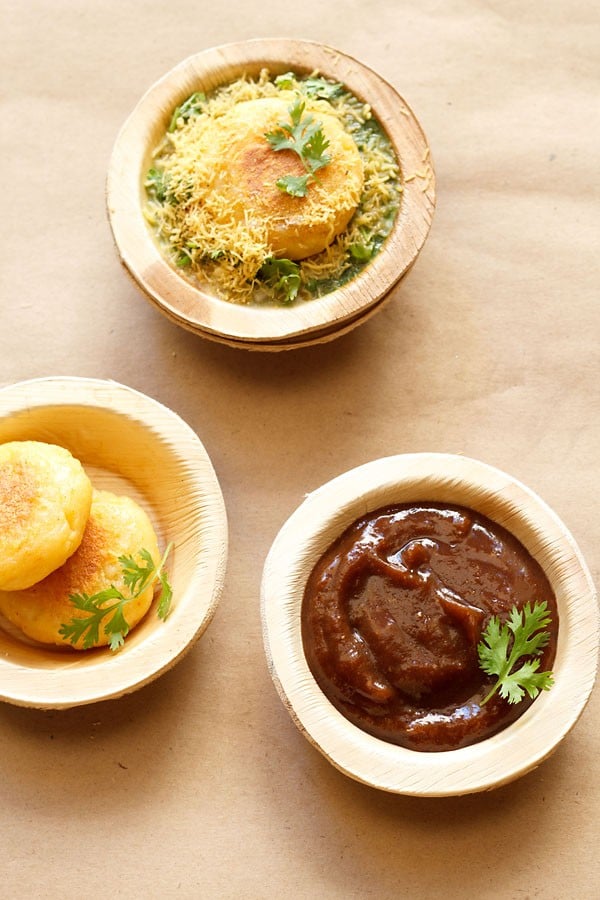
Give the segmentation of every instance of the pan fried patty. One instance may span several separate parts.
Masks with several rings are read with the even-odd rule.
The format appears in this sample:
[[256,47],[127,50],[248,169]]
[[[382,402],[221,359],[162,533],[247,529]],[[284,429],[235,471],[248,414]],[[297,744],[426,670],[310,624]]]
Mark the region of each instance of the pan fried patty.
[[239,219],[248,221],[251,225],[264,222],[267,230],[267,240],[275,256],[298,260],[324,250],[346,226],[357,208],[363,185],[363,167],[356,145],[337,119],[321,112],[312,113],[314,120],[320,124],[329,144],[325,151],[332,161],[316,172],[316,180],[310,183],[305,197],[293,196],[277,187],[278,180],[287,175],[300,176],[307,174],[303,163],[293,150],[274,151],[265,138],[265,133],[277,131],[280,122],[290,122],[289,103],[277,98],[263,98],[237,104],[224,118],[228,129],[237,134],[220,166],[215,187],[229,197]]
[[0,445],[0,590],[18,590],[29,587],[63,564],[79,545],[90,510],[92,491],[91,483],[82,466],[67,450],[59,446],[35,441],[15,441]]
[[[140,563],[139,553],[142,548],[149,552],[156,567],[160,560],[156,536],[147,514],[130,498],[94,490],[90,515],[80,545],[64,565],[30,588],[18,591],[0,591],[0,612],[29,637],[44,643],[64,645],[66,640],[60,633],[60,625],[69,623],[72,618],[86,616],[85,612],[75,609],[69,597],[74,594],[86,593],[90,596],[113,585],[127,597],[131,594],[124,582],[120,556],[132,556]],[[139,597],[126,603],[123,612],[129,627],[134,627],[146,613],[152,601],[153,588],[150,584]],[[97,647],[108,643],[110,638],[104,632],[105,619],[100,629]],[[81,639],[74,647],[81,649]]]

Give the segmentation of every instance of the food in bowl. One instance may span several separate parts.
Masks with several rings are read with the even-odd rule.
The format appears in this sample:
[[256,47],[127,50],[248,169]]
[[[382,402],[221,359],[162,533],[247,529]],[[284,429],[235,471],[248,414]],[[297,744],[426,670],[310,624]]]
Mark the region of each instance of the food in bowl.
[[[392,290],[414,266],[429,234],[435,206],[435,177],[427,139],[414,113],[392,85],[363,63],[330,47],[309,41],[267,39],[245,41],[207,49],[180,62],[146,90],[120,129],[109,164],[106,198],[108,215],[119,258],[145,296],[170,321],[203,337],[242,349],[277,352],[337,338],[361,324],[393,298]],[[363,174],[373,191],[366,219],[367,194],[343,232],[321,253],[299,260],[270,255],[256,277],[256,265],[246,274],[241,258],[228,261],[220,244],[201,252],[193,238],[178,249],[180,233],[174,228],[172,244],[159,219],[164,215],[160,207],[169,187],[158,164],[163,142],[198,115],[205,98],[212,100],[220,89],[237,81],[257,83],[262,70],[268,70],[272,96],[282,98],[288,71],[298,80],[309,82],[311,72],[330,89],[338,84],[357,99],[366,116],[356,126],[364,130],[365,144],[378,143],[377,128],[390,148],[389,171],[370,178],[370,165],[363,161]],[[308,197],[327,170],[322,164],[329,151],[319,139],[308,154],[302,140],[297,153],[284,146],[286,128],[295,129],[292,110],[302,96],[293,91],[294,99],[275,129],[262,135],[276,134],[278,149],[271,147],[271,156],[290,160],[290,166],[277,172],[277,180],[294,192],[305,183],[307,196],[293,197],[299,204]],[[319,123],[319,113],[313,114],[306,105],[299,122],[302,131],[307,113],[313,116],[312,128]],[[362,225],[367,233],[351,237],[352,228]],[[251,93],[242,100],[262,99]],[[298,169],[302,157],[307,166]],[[238,291],[227,288],[233,281]]]
[[[0,507],[0,534],[5,542],[20,540],[19,554],[13,554],[10,584],[23,586],[0,589],[0,613],[29,638],[44,644],[69,645],[79,650],[109,645],[112,650],[120,649],[129,631],[145,616],[153,600],[155,581],[160,580],[164,595],[158,609],[161,618],[167,618],[170,602],[170,586],[164,572],[155,531],[146,512],[131,498],[93,489],[81,463],[62,447],[41,442],[15,441],[0,446],[0,488],[6,495]],[[65,521],[71,524],[71,529],[65,539]],[[58,543],[61,553],[57,555],[57,533],[62,539]],[[71,523],[77,523],[77,541]],[[33,569],[29,556],[36,562]]]
[[[64,709],[123,696],[153,681],[181,661],[206,631],[216,611],[224,582],[228,542],[226,509],[215,469],[198,435],[173,411],[146,395],[115,381],[74,377],[44,377],[17,383],[0,388],[0,446],[11,441],[38,440],[65,447],[81,462],[95,488],[131,498],[148,514],[164,554],[172,548],[165,564],[174,600],[163,588],[139,623],[129,632],[119,653],[107,647],[77,650],[66,640],[62,645],[44,644],[28,638],[0,613],[0,701],[36,709]],[[127,561],[128,579],[149,568],[148,560],[136,555],[133,566]],[[75,604],[66,625],[78,614]],[[162,570],[154,584],[163,583]]]
[[[555,658],[559,616],[552,587],[540,566],[510,532],[470,509],[430,503],[403,504],[371,512],[351,525],[320,558],[308,579],[302,607],[302,633],[307,662],[319,686],[335,707],[353,723],[379,738],[418,751],[453,750],[482,740],[501,730],[525,712],[539,692],[552,684],[549,670]],[[526,642],[515,666],[507,666],[510,647],[517,646],[524,627],[534,627],[535,636]],[[499,692],[481,664],[494,672],[489,657],[503,657],[497,674],[503,674]]]
[[[524,775],[548,757],[575,725],[590,696],[596,675],[599,639],[597,597],[592,577],[572,535],[554,512],[536,494],[512,476],[482,462],[459,455],[415,452],[374,460],[342,474],[308,494],[278,532],[265,562],[261,591],[261,606],[267,659],[276,689],[291,717],[313,746],[341,771],[362,782],[381,789],[416,796],[446,796],[489,790]],[[485,673],[493,675],[489,662],[509,662],[515,648],[534,640],[534,656],[540,648],[538,637],[550,628],[558,627],[551,690],[543,690],[513,723],[478,742],[442,752],[422,752],[376,737],[349,720],[327,697],[309,668],[302,632],[302,609],[305,589],[318,561],[340,536],[368,513],[405,505],[440,504],[448,509],[470,509],[509,532],[541,567],[555,597],[558,619],[545,625],[544,599],[524,608],[520,615],[515,608],[503,625],[495,615],[484,629],[476,650]],[[488,679],[489,693],[496,688],[501,675]],[[512,681],[501,677],[505,690]]]
[[314,73],[306,78],[292,72],[274,77],[264,68],[256,79],[243,76],[207,95],[195,92],[174,110],[167,132],[153,154],[153,162],[145,178],[147,197],[145,216],[168,260],[197,286],[211,288],[220,298],[239,303],[294,304],[321,296],[348,282],[377,254],[391,230],[402,199],[401,169],[390,141],[369,107],[342,85]]

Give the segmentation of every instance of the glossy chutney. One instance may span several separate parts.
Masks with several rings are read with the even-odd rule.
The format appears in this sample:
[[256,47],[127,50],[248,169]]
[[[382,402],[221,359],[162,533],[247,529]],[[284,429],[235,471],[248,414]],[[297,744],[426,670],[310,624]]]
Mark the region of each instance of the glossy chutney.
[[546,600],[551,616],[550,639],[540,658],[540,669],[550,669],[556,653],[558,614],[554,593],[541,567],[514,535],[481,514],[467,508],[423,502],[378,509],[355,522],[324,552],[308,579],[302,606],[302,637],[306,660],[321,690],[342,714],[361,729],[386,741],[419,751],[446,751],[475,743],[498,732],[520,716],[533,701],[528,697],[514,705],[495,694],[485,705],[481,704],[495,680],[480,669],[477,648],[483,630],[494,615],[505,622],[512,608]]

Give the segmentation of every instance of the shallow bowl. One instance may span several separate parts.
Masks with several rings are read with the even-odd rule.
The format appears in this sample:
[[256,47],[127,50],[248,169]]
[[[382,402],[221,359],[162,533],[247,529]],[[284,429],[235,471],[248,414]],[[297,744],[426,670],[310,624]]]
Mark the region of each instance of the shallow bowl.
[[23,382],[0,389],[0,443],[17,440],[39,440],[64,446],[83,464],[95,487],[129,495],[147,511],[154,525],[161,549],[174,542],[166,567],[173,589],[173,609],[165,622],[158,619],[153,606],[128,636],[122,649],[115,653],[106,648],[83,651],[40,644],[28,639],[6,621],[0,622],[0,699],[19,705],[42,708],[64,708],[120,696],[143,686],[174,665],[203,633],[215,612],[223,584],[227,552],[227,522],[222,494],[212,464],[199,438],[179,416],[151,398],[115,382],[90,379],[56,377]]
[[[591,576],[574,540],[562,522],[540,498],[514,478],[482,462],[454,455],[422,453],[395,456],[374,461],[341,475],[309,495],[280,530],[267,557],[262,579],[261,602],[265,646],[269,667],[278,692],[296,724],[314,746],[341,771],[359,781],[390,792],[421,796],[445,796],[488,790],[504,784],[528,772],[549,756],[577,721],[590,695],[596,674],[599,641],[597,600]],[[323,695],[309,669],[303,652],[301,632],[301,605],[307,578],[320,556],[351,523],[368,512],[392,504],[420,501],[440,502],[472,508],[510,531],[541,565],[552,586],[558,603],[559,629],[553,688],[541,694],[512,725],[479,743],[456,750],[430,753],[409,750],[373,737],[349,722]]]
[[[413,112],[395,89],[369,67],[341,52],[315,42],[287,39],[259,39],[208,49],[183,61],[153,85],[139,101],[118,135],[110,162],[107,183],[107,205],[109,218],[120,259],[148,299],[173,322],[204,337],[240,346],[271,350],[322,342],[365,321],[367,312],[405,275],[417,258],[430,229],[435,202],[435,181],[427,141]],[[255,76],[265,67],[274,75],[289,71],[308,73],[317,70],[325,77],[342,82],[351,92],[369,104],[391,140],[400,163],[403,186],[402,200],[395,224],[381,251],[351,282],[323,297],[287,308],[233,304],[193,285],[165,260],[142,214],[145,175],[151,165],[151,154],[165,132],[174,108],[195,91],[207,92],[244,74]]]

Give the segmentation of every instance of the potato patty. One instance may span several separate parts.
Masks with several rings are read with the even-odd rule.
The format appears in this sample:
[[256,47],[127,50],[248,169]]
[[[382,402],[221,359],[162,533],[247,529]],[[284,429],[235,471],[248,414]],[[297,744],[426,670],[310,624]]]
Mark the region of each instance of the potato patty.
[[80,544],[90,509],[92,492],[91,483],[80,462],[62,447],[35,441],[16,441],[0,445],[0,590],[21,590],[35,584],[64,563]]
[[[148,550],[156,567],[160,560],[156,535],[147,514],[131,498],[94,490],[90,514],[80,545],[64,565],[30,588],[17,591],[0,591],[0,612],[29,637],[44,643],[64,645],[66,640],[60,634],[60,626],[69,622],[72,618],[86,616],[85,612],[75,609],[69,595],[85,593],[91,595],[113,586],[127,597],[131,592],[124,582],[120,556],[133,556],[138,562],[140,549]],[[153,586],[149,585],[137,599],[126,602],[123,612],[129,627],[134,627],[147,612],[153,597]],[[103,621],[98,646],[109,643],[109,637],[103,632]],[[81,640],[74,646],[81,650]]]
[[312,181],[304,198],[292,196],[277,186],[277,181],[285,175],[302,176],[306,171],[298,155],[292,150],[273,151],[264,135],[279,129],[280,123],[290,122],[289,102],[276,98],[262,98],[239,103],[221,119],[213,120],[212,127],[236,135],[229,145],[225,156],[219,161],[215,188],[229,198],[239,220],[252,225],[265,224],[267,231],[267,241],[274,255],[296,260],[315,254],[326,248],[345,227],[356,210],[363,187],[363,166],[356,144],[337,119],[325,113],[312,113],[314,120],[320,124],[329,144],[326,151],[331,161],[317,172],[316,181]]

